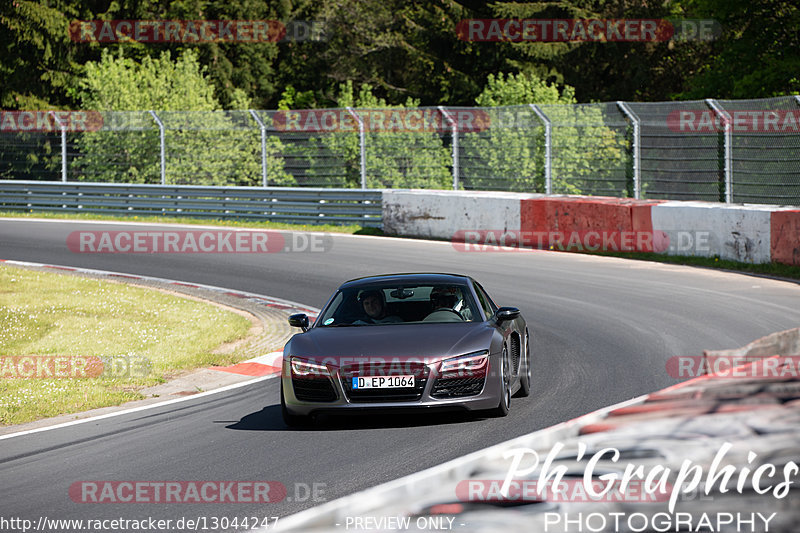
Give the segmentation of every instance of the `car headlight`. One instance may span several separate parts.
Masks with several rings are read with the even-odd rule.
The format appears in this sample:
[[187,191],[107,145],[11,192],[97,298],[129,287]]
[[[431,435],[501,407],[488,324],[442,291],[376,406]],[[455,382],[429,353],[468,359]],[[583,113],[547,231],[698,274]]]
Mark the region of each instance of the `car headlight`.
[[314,376],[329,376],[330,374],[326,366],[296,357],[291,357],[290,360],[292,375],[301,377]]
[[488,350],[483,350],[447,359],[442,362],[440,371],[442,375],[455,373],[459,375],[471,375],[484,373],[488,365],[489,358],[489,354]]

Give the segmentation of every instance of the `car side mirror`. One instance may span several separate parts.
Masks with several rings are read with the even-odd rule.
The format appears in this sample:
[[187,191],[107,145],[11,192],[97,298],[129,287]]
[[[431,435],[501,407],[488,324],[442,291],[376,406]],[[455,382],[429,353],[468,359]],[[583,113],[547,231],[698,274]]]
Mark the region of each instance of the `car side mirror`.
[[305,314],[301,313],[289,316],[288,322],[291,327],[296,327],[301,328],[305,333],[309,328],[309,317]]
[[520,316],[520,311],[518,308],[510,307],[500,307],[495,313],[494,317],[498,324],[502,323],[502,322],[514,320]]

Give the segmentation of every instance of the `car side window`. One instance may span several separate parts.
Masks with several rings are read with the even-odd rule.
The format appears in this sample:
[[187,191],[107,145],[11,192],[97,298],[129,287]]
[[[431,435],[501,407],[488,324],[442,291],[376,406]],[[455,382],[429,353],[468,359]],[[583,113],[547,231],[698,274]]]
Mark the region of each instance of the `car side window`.
[[496,310],[496,307],[493,306],[493,303],[481,286],[476,283],[475,287],[479,302],[485,313],[487,318],[492,316]]

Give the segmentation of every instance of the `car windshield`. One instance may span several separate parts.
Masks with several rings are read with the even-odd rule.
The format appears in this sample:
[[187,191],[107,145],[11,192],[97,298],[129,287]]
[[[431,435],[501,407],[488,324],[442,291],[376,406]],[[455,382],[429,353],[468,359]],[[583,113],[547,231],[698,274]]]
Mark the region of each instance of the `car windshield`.
[[323,327],[381,325],[417,323],[444,323],[481,321],[481,315],[467,285],[453,284],[395,285],[376,285],[345,289],[338,292],[318,320],[318,326]]

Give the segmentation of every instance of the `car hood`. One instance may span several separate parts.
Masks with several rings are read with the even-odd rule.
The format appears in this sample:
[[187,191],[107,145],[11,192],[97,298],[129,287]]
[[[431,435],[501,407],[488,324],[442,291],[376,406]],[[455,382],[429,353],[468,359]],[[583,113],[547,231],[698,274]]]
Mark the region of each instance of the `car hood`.
[[405,358],[435,360],[490,348],[494,328],[487,323],[473,322],[465,323],[410,324],[390,325],[375,325],[352,327],[327,327],[313,328],[307,332],[295,335],[287,346],[285,353],[289,355],[310,358],[388,357],[401,359]]

